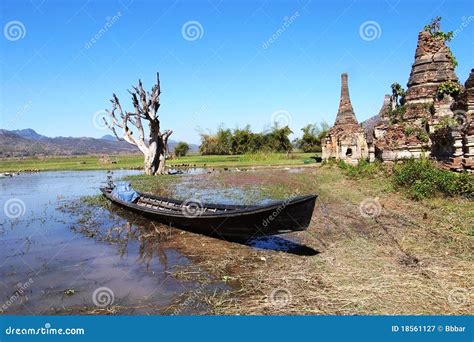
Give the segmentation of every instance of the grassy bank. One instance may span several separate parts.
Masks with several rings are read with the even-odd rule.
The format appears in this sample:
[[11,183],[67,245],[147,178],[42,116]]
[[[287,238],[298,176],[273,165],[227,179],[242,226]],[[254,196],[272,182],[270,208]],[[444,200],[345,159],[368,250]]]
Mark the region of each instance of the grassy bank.
[[[119,155],[117,156],[109,156],[107,162],[100,156],[83,156],[49,157],[16,158],[0,159],[0,172],[12,171],[11,172],[36,170],[41,171],[64,170],[94,170],[127,169],[139,169],[143,167],[143,155]],[[240,167],[286,165],[303,165],[305,160],[316,154],[313,153],[292,153],[288,156],[285,154],[271,153],[269,154],[263,153],[258,154],[238,155],[224,155],[220,156],[214,155],[205,156],[197,155],[191,155],[167,161],[169,166],[174,166],[184,164],[199,167]]]
[[441,169],[428,159],[408,159],[396,165],[384,164],[379,162],[369,163],[365,161],[361,161],[356,165],[352,165],[342,162],[323,163],[323,165],[336,165],[349,177],[355,179],[385,179],[389,181],[394,190],[403,190],[409,199],[418,200],[440,196],[449,197],[454,197],[459,196],[467,198],[474,199],[474,176],[467,173],[457,173]]
[[[211,313],[220,314],[472,314],[472,305],[469,299],[474,277],[472,253],[474,242],[472,201],[461,196],[446,197],[441,195],[415,201],[408,198],[405,190],[395,188],[391,177],[371,170],[361,171],[372,175],[354,177],[335,164],[319,168],[309,168],[294,172],[281,169],[248,171],[239,173],[225,172],[178,177],[173,178],[187,184],[193,197],[208,190],[237,189],[244,190],[257,188],[267,198],[282,198],[296,194],[314,193],[319,195],[309,230],[278,237],[274,240],[283,245],[294,243],[296,248],[309,248],[316,252],[308,255],[270,248],[256,248],[182,231],[177,238],[166,241],[166,245],[190,256],[194,263],[192,267],[204,268],[217,279],[224,279],[233,288],[223,294],[207,296],[199,299],[211,305]],[[132,184],[159,192],[178,185],[157,177],[131,176]],[[276,290],[290,298],[284,305],[272,303],[272,297]],[[186,305],[186,298],[175,305]],[[467,297],[457,298],[459,294],[468,293]]]

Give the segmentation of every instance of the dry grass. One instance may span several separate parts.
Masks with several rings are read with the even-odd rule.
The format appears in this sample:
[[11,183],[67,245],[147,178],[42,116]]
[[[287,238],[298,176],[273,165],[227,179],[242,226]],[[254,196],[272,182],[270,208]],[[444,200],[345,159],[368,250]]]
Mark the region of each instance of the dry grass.
[[[473,314],[472,295],[474,276],[473,257],[474,239],[467,228],[474,225],[472,202],[460,199],[438,199],[422,202],[414,202],[391,190],[385,181],[379,179],[354,181],[347,179],[336,169],[320,168],[293,174],[283,170],[255,172],[248,178],[253,186],[259,177],[274,180],[279,191],[267,190],[278,196],[283,196],[297,188],[302,192],[314,192],[320,195],[309,231],[291,234],[293,239],[318,251],[315,256],[304,256],[283,252],[251,248],[244,245],[187,233],[166,243],[188,255],[197,265],[218,279],[225,280],[232,288],[222,293],[208,295],[200,299],[211,307],[211,313],[220,314],[467,314]],[[358,206],[364,199],[375,197],[382,204],[382,213],[375,219],[362,217]],[[285,305],[275,305],[271,293],[280,288],[292,299]],[[239,186],[245,187],[246,172],[239,175]],[[464,296],[460,302],[452,299],[456,291]],[[285,189],[281,183],[292,185]],[[225,178],[219,183],[227,184]],[[234,173],[225,177],[235,177]]]

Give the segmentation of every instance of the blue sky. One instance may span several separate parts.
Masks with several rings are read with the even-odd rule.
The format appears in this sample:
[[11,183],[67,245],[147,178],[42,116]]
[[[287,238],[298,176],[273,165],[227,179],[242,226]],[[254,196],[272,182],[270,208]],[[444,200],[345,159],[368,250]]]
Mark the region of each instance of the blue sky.
[[[87,136],[100,137],[108,132],[94,123],[98,112],[109,107],[111,94],[116,92],[125,108],[132,110],[127,91],[140,77],[148,89],[153,85],[156,71],[160,71],[162,88],[160,115],[163,128],[174,129],[173,139],[199,143],[199,132],[213,131],[221,123],[231,128],[248,124],[256,131],[268,129],[280,112],[297,135],[305,124],[323,121],[333,124],[338,105],[341,73],[348,72],[351,99],[359,122],[377,113],[392,82],[396,81],[405,86],[413,62],[418,32],[435,16],[443,16],[442,30],[459,30],[450,45],[459,63],[456,72],[463,83],[474,66],[474,6],[472,1],[307,1],[217,1],[144,1],[140,0],[98,1],[2,0],[0,18],[3,29],[1,40],[0,127],[8,129],[32,128],[48,136]],[[366,33],[360,29],[368,25]]]

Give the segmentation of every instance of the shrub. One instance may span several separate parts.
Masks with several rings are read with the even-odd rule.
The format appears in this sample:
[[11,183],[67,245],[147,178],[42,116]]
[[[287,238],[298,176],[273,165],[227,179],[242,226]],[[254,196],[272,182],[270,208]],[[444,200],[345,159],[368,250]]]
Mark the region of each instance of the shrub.
[[441,31],[440,24],[442,18],[440,16],[436,16],[438,17],[433,18],[430,24],[426,25],[424,28],[425,31],[429,32],[432,37],[439,38],[446,42],[450,42],[454,35],[453,31],[445,32]]
[[188,144],[185,142],[179,142],[175,147],[174,151],[176,156],[179,157],[186,156],[190,148]]
[[412,127],[405,127],[404,130],[404,134],[407,136],[409,136],[413,134],[414,130]]
[[428,133],[424,130],[422,129],[418,129],[416,132],[416,137],[421,141],[425,143],[428,143],[429,141],[429,137]]
[[405,112],[407,108],[406,105],[402,105],[393,110],[391,108],[388,113],[390,123],[393,124],[403,121]]
[[401,164],[394,166],[392,180],[395,187],[401,187],[406,189],[410,198],[417,200],[432,197],[437,194],[442,194],[446,196],[471,196],[474,192],[474,178],[465,173],[458,174],[435,167],[433,163],[427,159],[425,158],[419,160],[411,159],[406,160]]
[[[443,40],[444,42],[448,42],[451,41],[454,36],[454,32],[453,31],[445,32],[442,31],[440,26],[442,18],[438,16],[433,19],[432,19],[431,23],[425,26],[424,29],[425,31],[429,32],[432,37]],[[450,49],[448,47],[450,56],[454,68],[456,68],[458,64],[458,63],[455,57]]]
[[457,82],[453,81],[448,81],[443,82],[438,86],[437,91],[437,98],[442,99],[445,95],[449,95],[453,97],[457,97],[462,91],[463,89],[461,85]]
[[364,160],[360,160],[357,165],[354,166],[344,162],[345,161],[338,161],[338,167],[344,170],[345,174],[351,178],[374,177],[378,175],[386,173],[386,168],[381,162],[377,161],[373,163],[369,163],[368,161]]
[[350,166],[350,164],[348,164],[341,160],[339,160],[337,161],[337,165],[340,169],[347,170]]

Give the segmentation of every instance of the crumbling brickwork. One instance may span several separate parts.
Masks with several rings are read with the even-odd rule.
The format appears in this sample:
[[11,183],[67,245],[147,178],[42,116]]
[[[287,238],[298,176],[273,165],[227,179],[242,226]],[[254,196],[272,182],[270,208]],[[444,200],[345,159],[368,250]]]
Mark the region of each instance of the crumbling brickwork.
[[364,130],[358,123],[350,100],[348,84],[348,75],[344,72],[341,76],[341,93],[339,107],[334,126],[329,131],[322,148],[322,158],[326,160],[333,158],[351,163],[357,163],[359,159],[364,159],[368,158],[368,148]]
[[[473,111],[473,86],[474,80],[472,74],[466,82],[464,91],[459,94],[444,94],[440,95],[438,91],[441,85],[450,82],[454,84],[459,83],[454,70],[453,57],[443,38],[424,30],[419,33],[415,57],[408,82],[404,105],[396,107],[392,104],[388,111],[383,108],[379,114],[379,124],[374,127],[372,138],[368,138],[369,144],[369,150],[373,151],[374,156],[371,160],[379,159],[386,162],[391,162],[410,157],[419,158],[423,156],[432,158],[439,161],[444,167],[454,170],[472,169],[473,156],[465,154],[474,151],[471,146],[474,141],[469,129],[472,125],[472,114],[468,114],[469,102]],[[463,121],[459,125],[456,121]]]
[[[471,72],[463,87],[459,82],[455,72],[454,57],[445,42],[445,36],[437,31],[433,32],[426,28],[419,33],[415,57],[407,85],[407,89],[402,103],[392,96],[386,95],[378,115],[362,128],[358,123],[350,99],[349,94],[347,74],[341,75],[341,95],[338,113],[334,125],[330,130],[323,145],[323,159],[334,158],[354,163],[361,159],[372,161],[379,160],[386,162],[394,162],[406,158],[430,157],[446,168],[458,171],[466,170],[470,172],[474,172],[474,68]],[[456,87],[456,91],[439,91],[448,85]]]

